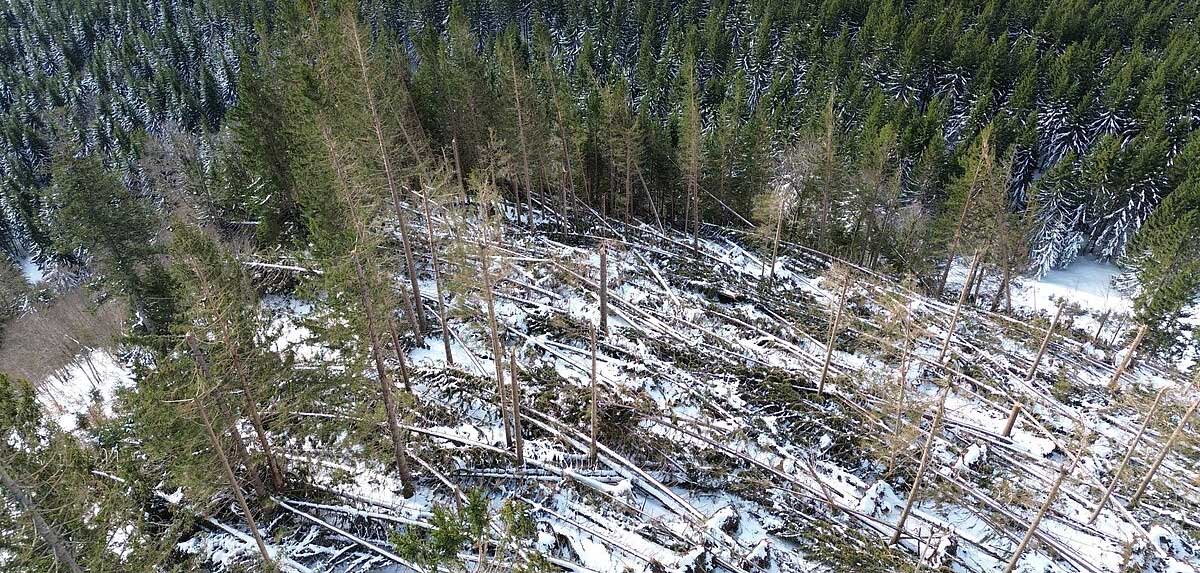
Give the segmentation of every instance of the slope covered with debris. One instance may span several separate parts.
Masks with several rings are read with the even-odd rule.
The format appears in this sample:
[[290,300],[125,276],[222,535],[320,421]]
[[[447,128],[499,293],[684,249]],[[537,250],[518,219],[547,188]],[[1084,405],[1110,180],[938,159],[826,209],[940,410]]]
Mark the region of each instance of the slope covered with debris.
[[[626,227],[597,218],[587,231],[546,221],[537,230],[511,224],[488,248],[497,337],[504,350],[499,383],[485,297],[461,295],[444,300],[447,330],[410,343],[405,370],[416,401],[403,411],[419,492],[406,500],[386,463],[347,446],[347,436],[287,446],[287,464],[311,484],[305,495],[273,498],[260,519],[287,567],[317,571],[407,570],[464,565],[471,571],[521,567],[579,571],[1125,571],[1191,571],[1200,564],[1191,535],[1200,498],[1194,479],[1194,446],[1170,435],[1196,395],[1173,368],[1139,360],[1114,382],[1121,349],[1093,347],[1090,334],[1059,324],[1048,339],[1049,316],[1008,317],[924,297],[891,280],[794,244],[786,245],[773,269],[737,231],[712,228],[700,240],[647,226]],[[320,310],[286,304],[272,306],[282,351],[296,353],[298,368],[319,368],[325,351],[305,335]],[[223,523],[199,534],[183,547],[224,565],[256,559],[250,538]],[[439,226],[440,253],[487,233],[451,232]],[[482,275],[479,256],[442,260],[438,267]],[[430,316],[437,317],[437,286],[427,273],[423,287]],[[327,411],[287,413],[297,418],[350,416]],[[601,275],[607,283],[606,318],[600,321]],[[505,418],[515,398],[520,415]],[[1131,499],[1156,465],[1143,493]]]

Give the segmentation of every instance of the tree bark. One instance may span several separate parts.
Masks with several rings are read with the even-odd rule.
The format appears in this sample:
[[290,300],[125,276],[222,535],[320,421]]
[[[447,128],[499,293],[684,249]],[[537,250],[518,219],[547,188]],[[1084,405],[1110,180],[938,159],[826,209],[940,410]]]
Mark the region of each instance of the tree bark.
[[600,307],[599,312],[599,323],[601,332],[607,337],[609,333],[608,328],[608,287],[607,272],[608,268],[607,261],[607,246],[603,242],[600,247],[600,254],[598,292],[599,303]]
[[1055,482],[1052,486],[1046,498],[1014,552],[1003,573],[1012,573],[1015,569],[1029,543],[1032,539],[1041,521],[1056,498],[1061,485],[1074,469],[1082,457],[1083,449],[1086,445],[1086,439],[1080,449],[1069,466],[1064,463]]
[[590,373],[590,435],[589,460],[595,465],[597,458],[597,405],[598,399],[597,376],[597,334],[595,329],[589,329],[590,333],[591,366]]
[[1065,305],[1065,303],[1060,303],[1049,328],[1040,345],[1037,355],[1025,379],[1026,382],[1030,382],[1034,377],[1050,341],[1057,326]]
[[438,307],[438,314],[447,366],[454,366],[454,361],[451,346],[451,341],[447,321],[447,316],[440,272],[440,264],[436,246],[428,192],[424,192],[421,196],[427,231],[428,247],[431,259],[431,264],[436,291]]
[[1108,384],[1108,391],[1114,391],[1117,389],[1119,380],[1131,363],[1135,353],[1147,332],[1148,326],[1143,324],[1140,327],[1127,353],[1119,366],[1115,371]]
[[524,458],[522,428],[521,417],[521,394],[518,379],[516,354],[515,350],[509,353],[510,363],[511,408],[513,424],[513,429],[515,450],[518,466],[524,468]]
[[60,566],[71,573],[83,573],[67,543],[49,523],[43,517],[40,510],[26,491],[18,484],[5,463],[0,462],[0,488],[4,489],[13,500],[20,506],[33,522],[36,533],[49,546],[54,557]]
[[1163,461],[1180,437],[1189,419],[1193,415],[1200,404],[1200,400],[1196,400],[1183,415],[1171,435],[1156,456],[1151,466],[1128,503],[1129,508],[1135,507],[1146,490]]
[[818,394],[823,394],[825,384],[830,366],[837,333],[845,304],[845,300],[849,282],[849,275],[843,277],[843,282],[839,297],[838,307],[830,326],[830,330],[827,345],[827,350],[820,377],[818,387]]
[[500,342],[496,318],[490,267],[490,258],[485,245],[481,243],[479,247],[484,287],[484,298],[487,311],[497,388],[497,403],[505,433],[506,447],[512,447],[512,433],[508,416],[504,389],[503,370],[504,362],[503,349]]
[[388,427],[392,443],[394,456],[401,481],[402,493],[405,498],[411,498],[415,492],[406,450],[406,439],[399,425],[398,416],[390,382],[379,347],[379,340],[374,322],[373,311],[365,275],[358,252],[354,250],[351,254],[357,275],[361,299],[364,309],[368,337],[387,416]]
[[951,386],[947,385],[941,395],[935,415],[922,451],[921,459],[905,505],[895,527],[894,533],[888,545],[896,545],[903,534],[905,522],[910,513],[919,490],[920,484],[927,469],[932,446],[935,439],[944,413],[945,402]]
[[424,332],[427,328],[423,310],[423,305],[410,242],[408,221],[401,206],[397,178],[385,140],[382,119],[378,110],[374,91],[367,66],[367,57],[361,44],[357,27],[347,32],[352,39],[357,63],[370,115],[380,161],[383,167],[389,193],[400,230],[406,268],[412,291],[411,307],[409,316],[414,319],[413,327],[419,339],[423,338]]
[[1010,437],[1023,406],[1021,402],[1014,402],[1002,433],[1002,437]]
[[951,322],[949,326],[937,361],[940,363],[944,361],[949,345],[954,333],[961,310],[969,292],[967,287],[973,278],[979,262],[980,254],[977,250],[969,270],[966,282],[954,310]]
[[1145,431],[1149,427],[1167,389],[1163,388],[1156,395],[1152,405],[1137,433],[1128,445],[1127,450],[1093,513],[1089,517],[1087,524],[1092,524],[1096,520],[1119,483],[1124,471],[1136,450]]

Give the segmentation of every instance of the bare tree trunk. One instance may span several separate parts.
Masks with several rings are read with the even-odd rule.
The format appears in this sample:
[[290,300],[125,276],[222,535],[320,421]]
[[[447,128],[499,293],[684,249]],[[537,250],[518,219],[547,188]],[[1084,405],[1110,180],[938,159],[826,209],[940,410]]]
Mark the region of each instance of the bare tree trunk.
[[31,519],[37,534],[50,549],[55,559],[62,568],[71,573],[83,573],[67,543],[50,524],[46,521],[30,496],[10,473],[7,465],[0,461],[0,487],[7,492],[10,498],[14,500]]
[[[198,394],[193,401],[200,415],[206,433],[212,447],[217,456],[231,490],[240,508],[259,549],[266,570],[274,570],[274,564],[256,524],[247,502],[222,445],[215,432],[202,396]],[[210,378],[206,361],[194,336],[190,332],[186,336],[186,340],[206,383]]]
[[[950,269],[953,265],[961,239],[962,232],[975,192],[975,186],[979,178],[980,172],[984,165],[984,161],[980,161],[975,170],[956,225],[949,250],[947,263],[940,277],[935,296],[940,297],[945,287]],[[987,154],[987,144],[985,140],[982,153]]]
[[524,467],[524,455],[521,416],[521,394],[518,379],[516,354],[515,350],[509,354],[510,362],[511,408],[513,423],[513,430],[517,463],[519,467]]
[[888,545],[894,545],[898,543],[904,531],[904,526],[918,493],[921,482],[928,466],[932,445],[935,440],[944,412],[945,402],[950,389],[949,383],[941,395],[935,415],[922,451],[921,459],[905,505],[895,527],[894,533]]
[[1148,326],[1143,324],[1139,328],[1138,332],[1127,353],[1119,366],[1115,371],[1108,384],[1108,391],[1114,391],[1117,389],[1119,380],[1131,363],[1135,353],[1147,332]]
[[1014,402],[1002,433],[1002,437],[1010,437],[1011,433],[1015,426],[1023,406],[1021,402]]
[[379,341],[374,322],[373,311],[364,271],[357,250],[351,252],[359,284],[360,296],[364,309],[368,337],[387,417],[389,431],[398,472],[400,476],[403,496],[410,499],[415,494],[406,449],[406,439],[400,427],[395,403],[390,382],[379,347]]
[[487,310],[495,373],[497,385],[497,396],[498,406],[505,434],[506,446],[512,447],[512,434],[509,419],[507,412],[503,376],[503,368],[504,362],[503,351],[500,341],[495,313],[495,309],[490,268],[490,258],[485,245],[481,243],[479,248],[484,286],[484,297]]
[[[259,498],[266,498],[268,493],[258,474],[252,466],[250,456],[245,447],[243,438],[237,426],[236,416],[230,415],[232,422],[227,426],[234,445],[234,450],[241,464],[245,467],[253,488]],[[201,350],[198,342],[192,334],[188,333],[185,338],[191,353],[205,381],[211,381],[212,378],[206,356]],[[221,415],[228,415],[228,414],[222,406]]]
[[1025,379],[1026,382],[1030,382],[1034,377],[1050,341],[1053,336],[1066,303],[1060,303],[1049,328],[1041,343],[1035,359]]
[[1072,463],[1068,465],[1064,463],[1055,482],[1048,493],[1046,498],[1014,552],[1003,573],[1012,573],[1015,569],[1029,543],[1036,532],[1041,521],[1056,498],[1061,485],[1074,469],[1082,457],[1083,450],[1086,446],[1086,439],[1084,439],[1080,450],[1074,457]]
[[[526,212],[527,224],[533,226],[532,193],[532,184],[524,126],[520,90],[515,64],[516,58],[515,53],[511,62],[512,75],[517,117],[519,139],[522,157],[524,180],[526,191],[527,207]],[[520,200],[518,195],[518,206]]]
[[409,316],[414,319],[413,327],[420,340],[427,328],[416,270],[411,247],[409,225],[401,205],[397,179],[392,163],[392,159],[387,147],[382,118],[378,109],[375,95],[367,65],[367,57],[360,41],[357,26],[346,33],[352,39],[358,68],[375,138],[379,159],[383,167],[387,185],[401,234],[402,246],[404,252],[406,269],[412,290],[412,301]]
[[598,291],[598,295],[600,308],[599,323],[601,332],[607,337],[608,335],[608,299],[607,260],[607,245],[603,242],[600,247],[600,261]]
[[782,226],[784,217],[784,207],[785,203],[781,198],[777,215],[776,225],[773,244],[771,260],[771,268],[768,277],[773,279],[776,263],[777,265]]
[[447,365],[454,366],[454,361],[451,346],[451,341],[447,321],[447,316],[440,272],[440,264],[438,256],[433,228],[433,220],[431,215],[430,202],[427,191],[421,195],[427,231],[428,247],[431,258],[431,264],[436,290],[438,309],[438,314]]
[[257,400],[243,370],[241,362],[236,350],[230,341],[226,326],[223,322],[222,328],[226,346],[229,348],[231,358],[239,375],[243,392],[243,401],[245,410],[250,420],[260,446],[265,456],[273,487],[275,491],[282,491],[284,487],[283,476],[272,447],[265,430],[257,405]]
[[1106,324],[1111,313],[1111,310],[1106,310],[1102,315],[1100,322],[1095,334],[1092,338],[1091,342],[1093,345],[1097,344],[1103,330]]
[[836,336],[845,304],[846,293],[849,285],[849,275],[843,277],[843,282],[839,297],[838,307],[830,326],[830,330],[827,345],[827,350],[820,377],[818,387],[818,394],[823,394],[825,384],[831,362],[832,355],[836,340]]
[[591,366],[590,373],[590,436],[589,459],[595,465],[597,456],[597,404],[598,400],[597,377],[597,334],[595,329],[589,329],[590,333]]
[[[940,363],[944,361],[949,346],[954,333],[961,310],[969,291],[967,287],[973,278],[979,262],[980,254],[977,250],[967,275],[967,279],[953,313],[951,322],[949,326],[937,361]],[[941,291],[939,288],[939,295]]]
[[387,313],[387,324],[389,333],[392,343],[393,350],[397,360],[400,370],[402,384],[407,392],[412,393],[411,385],[407,370],[407,362],[404,350],[399,339],[398,332],[393,318],[390,313]]
[[1089,517],[1087,524],[1092,524],[1096,520],[1119,483],[1124,471],[1136,450],[1145,431],[1151,424],[1167,388],[1163,388],[1156,395],[1152,405],[1137,433],[1128,445],[1127,449],[1109,484],[1093,512]]
[[1128,503],[1129,508],[1135,507],[1146,490],[1163,461],[1180,437],[1188,421],[1200,405],[1200,400],[1196,400],[1182,416],[1171,435],[1156,456],[1151,466]]
[[1008,290],[1012,274],[1012,269],[1006,262],[1001,282],[997,289],[996,293],[989,308],[990,313],[998,311],[1001,302]]

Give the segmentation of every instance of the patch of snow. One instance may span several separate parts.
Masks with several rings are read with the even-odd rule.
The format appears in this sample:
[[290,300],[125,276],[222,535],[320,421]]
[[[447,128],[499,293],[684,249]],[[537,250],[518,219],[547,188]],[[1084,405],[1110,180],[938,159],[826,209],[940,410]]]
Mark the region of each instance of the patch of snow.
[[93,406],[99,407],[99,412],[106,416],[112,414],[111,405],[116,388],[132,385],[133,373],[106,349],[97,349],[76,357],[73,363],[47,379],[38,389],[38,399],[63,430],[70,431],[77,429],[79,416],[86,415]]

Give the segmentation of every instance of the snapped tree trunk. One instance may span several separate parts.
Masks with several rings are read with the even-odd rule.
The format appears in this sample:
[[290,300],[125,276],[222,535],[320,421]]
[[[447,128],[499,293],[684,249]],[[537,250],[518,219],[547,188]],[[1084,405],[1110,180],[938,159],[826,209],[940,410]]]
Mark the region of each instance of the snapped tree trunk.
[[488,319],[489,329],[492,347],[495,374],[497,386],[497,403],[505,433],[506,447],[512,447],[512,432],[507,411],[503,375],[503,349],[500,342],[495,312],[494,297],[492,291],[492,282],[490,268],[490,258],[485,245],[480,243],[480,255],[482,271],[484,296]]
[[980,258],[980,254],[977,250],[968,273],[966,283],[961,291],[959,299],[956,305],[937,361],[940,363],[944,361],[949,346],[955,330],[962,307],[969,293],[968,286],[974,276]]
[[1055,500],[1062,484],[1075,468],[1081,458],[1087,445],[1086,436],[1082,441],[1081,450],[1074,456],[1074,460],[1069,465],[1064,463],[1055,482],[1048,493],[1046,498],[1014,552],[1003,573],[1012,573],[1015,569],[1029,543],[1035,534],[1041,521]]
[[950,389],[949,383],[941,395],[935,415],[922,451],[921,459],[916,473],[905,505],[895,527],[894,533],[888,545],[894,545],[899,542],[904,531],[904,526],[919,491],[920,484],[927,469],[932,446],[937,434],[944,412],[945,402]]
[[607,249],[606,244],[602,243],[600,249],[600,254],[598,292],[599,303],[600,307],[599,312],[599,319],[600,329],[604,336],[608,337],[608,310]]
[[[516,58],[514,54],[511,65],[519,138],[522,157],[524,181],[527,202],[526,217],[526,223],[532,226],[532,191],[533,191],[527,146],[524,125],[520,90],[516,68]],[[518,195],[518,207],[521,200]]]
[[440,272],[440,265],[433,228],[434,222],[431,215],[430,202],[428,192],[422,193],[422,201],[427,231],[428,247],[431,259],[431,264],[436,291],[438,314],[447,366],[454,366],[454,361],[451,346],[445,303]]
[[521,413],[521,396],[518,379],[516,354],[515,350],[509,354],[510,362],[511,410],[512,414],[514,443],[518,467],[524,467],[524,458]]
[[403,497],[410,498],[415,494],[406,448],[406,438],[400,426],[390,380],[387,373],[379,346],[379,340],[374,321],[374,313],[362,264],[357,249],[351,253],[357,276],[360,298],[363,306],[369,343],[377,373],[381,394],[385,408],[389,432],[393,447],[393,452],[401,482]]
[[590,329],[590,343],[591,357],[590,380],[590,436],[589,459],[593,465],[597,462],[597,404],[598,400],[597,377],[597,334],[595,329]]
[[1034,377],[1050,341],[1055,331],[1064,308],[1065,303],[1060,303],[1055,314],[1051,324],[1047,332],[1042,341],[1035,359],[1025,379],[1026,382],[1031,381]]
[[[1168,454],[1173,448],[1180,437],[1188,421],[1200,404],[1200,400],[1196,400],[1182,416],[1171,435],[1156,456],[1151,466],[1128,503],[1129,508],[1135,507],[1153,479],[1157,471]],[[1196,378],[1200,378],[1199,373]]]
[[831,362],[833,350],[835,345],[837,332],[845,304],[845,300],[849,282],[849,275],[843,276],[843,282],[839,297],[838,306],[830,326],[830,330],[827,345],[827,350],[822,368],[818,386],[818,394],[823,394],[825,384]]
[[1124,373],[1131,363],[1135,353],[1147,332],[1148,326],[1143,324],[1140,327],[1129,349],[1121,363],[1114,373],[1108,384],[1108,391],[1114,391],[1117,389],[1120,378]]
[[1136,450],[1145,431],[1151,424],[1167,388],[1163,388],[1156,395],[1152,405],[1137,433],[1131,441],[1106,490],[1099,501],[1096,508],[1089,517],[1087,524],[1092,524],[1096,520],[1119,483],[1124,471]]

